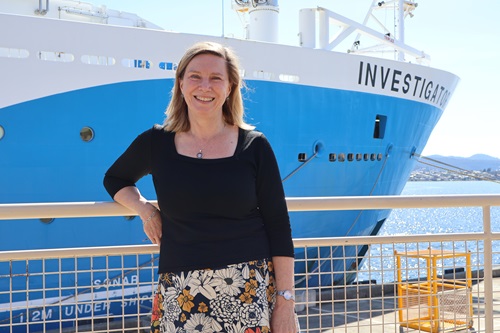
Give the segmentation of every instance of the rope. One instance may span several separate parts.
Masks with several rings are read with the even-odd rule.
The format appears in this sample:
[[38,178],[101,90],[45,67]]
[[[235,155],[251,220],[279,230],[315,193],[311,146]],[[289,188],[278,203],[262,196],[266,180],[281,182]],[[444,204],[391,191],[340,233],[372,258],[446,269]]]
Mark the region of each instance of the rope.
[[[382,173],[388,161],[389,153],[386,152],[384,162],[375,181],[369,194],[371,197],[378,183]],[[322,259],[318,254],[317,261],[318,259],[318,264],[316,268],[310,271],[308,270],[308,274],[314,274],[320,271],[320,270],[328,261],[328,259]],[[347,232],[345,236],[347,237],[357,223],[363,211],[360,211],[354,220]],[[340,246],[333,246],[330,250],[332,254],[340,248]],[[297,284],[305,280],[311,278],[306,276],[295,283]],[[355,259],[357,262],[357,253]],[[311,157],[312,159],[317,153]],[[298,171],[299,167],[298,169],[294,172]],[[306,161],[307,162],[310,160]]]
[[319,151],[317,149],[314,154],[309,158],[305,161],[298,167],[294,170],[288,175],[284,178],[283,177],[282,183],[289,179],[291,177],[301,169],[307,164],[314,158],[318,155]]
[[[368,195],[368,196],[372,196],[377,184],[378,184],[380,177],[382,173],[385,168],[389,155],[390,154],[385,154],[385,157],[384,162],[375,181],[369,194]],[[353,222],[346,234],[347,237],[351,231],[353,228],[358,221],[363,211],[364,210],[361,210]]]
[[[447,171],[453,173],[485,181],[489,181],[497,183],[500,183],[500,181],[496,179],[491,177],[487,177],[484,175],[477,175],[471,170],[464,169],[444,162],[427,157],[421,155],[417,153],[412,154],[419,158],[418,162],[422,164],[426,165]],[[435,164],[422,161],[419,159],[427,160],[435,163]],[[457,170],[455,170],[448,168],[453,168]]]

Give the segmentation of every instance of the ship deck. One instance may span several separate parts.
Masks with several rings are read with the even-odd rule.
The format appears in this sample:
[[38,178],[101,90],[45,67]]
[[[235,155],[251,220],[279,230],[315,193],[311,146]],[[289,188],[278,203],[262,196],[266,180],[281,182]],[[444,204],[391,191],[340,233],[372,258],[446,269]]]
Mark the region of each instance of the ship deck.
[[[349,237],[294,239],[296,253],[304,253],[296,258],[296,266],[307,266],[308,270],[296,272],[296,308],[302,332],[434,332],[455,331],[492,333],[500,330],[500,254],[500,232],[491,229],[491,206],[500,206],[500,195],[474,195],[470,196],[439,196],[328,198],[296,198],[288,201],[289,210],[296,211],[335,209],[363,209],[455,207],[482,207],[483,227],[481,232],[395,236]],[[157,246],[151,245],[125,246],[0,252],[0,332],[146,332],[150,316],[152,291],[155,287]],[[62,204],[31,204],[0,205],[0,220],[25,219],[43,216],[69,217],[73,216],[118,216],[130,213],[116,203],[66,203]],[[354,258],[359,265],[332,272],[333,262],[347,259],[334,256],[324,256],[323,250],[341,249],[345,253],[360,253],[349,249],[368,246],[363,258]],[[357,274],[359,283],[351,285],[318,286],[318,281],[326,277],[339,281],[339,276],[347,281],[352,273]],[[65,274],[77,282],[73,286],[49,285],[50,278],[61,281]],[[146,259],[141,267],[130,267],[130,261]],[[315,254],[323,253],[319,261]],[[137,311],[118,311],[131,308]]]

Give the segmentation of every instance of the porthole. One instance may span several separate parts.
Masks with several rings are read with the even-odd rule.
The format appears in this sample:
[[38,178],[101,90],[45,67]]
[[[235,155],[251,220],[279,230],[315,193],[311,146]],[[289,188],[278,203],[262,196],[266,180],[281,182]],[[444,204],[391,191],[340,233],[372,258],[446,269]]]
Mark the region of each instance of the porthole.
[[306,154],[304,153],[299,153],[298,156],[298,161],[301,162],[305,162],[306,160]]
[[354,154],[352,153],[348,153],[347,158],[349,162],[352,162],[354,159]]
[[329,156],[329,161],[331,162],[335,162],[337,159],[337,155],[334,153],[330,153]]
[[367,153],[366,152],[363,156],[364,161],[368,161],[369,159],[369,154]]
[[376,159],[376,155],[377,154],[373,153],[370,155],[370,160],[373,161],[377,160]]
[[49,224],[53,222],[56,219],[52,218],[40,218],[40,221],[45,224]]
[[345,155],[344,153],[340,153],[338,157],[339,162],[344,162],[345,160]]
[[5,133],[5,131],[3,127],[1,125],[0,128],[0,140],[4,137]]
[[356,159],[357,161],[361,161],[362,159],[362,154],[361,153],[357,153],[356,155]]
[[86,126],[81,129],[80,134],[81,139],[85,142],[89,142],[93,140],[94,136],[94,132],[92,128]]
[[377,156],[377,160],[380,161],[382,160],[382,155],[380,152]]

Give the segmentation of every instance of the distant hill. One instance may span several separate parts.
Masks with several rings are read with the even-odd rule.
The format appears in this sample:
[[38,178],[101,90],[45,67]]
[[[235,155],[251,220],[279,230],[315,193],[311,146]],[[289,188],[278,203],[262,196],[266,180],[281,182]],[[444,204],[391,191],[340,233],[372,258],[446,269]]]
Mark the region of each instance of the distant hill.
[[[500,170],[500,159],[487,155],[481,154],[477,154],[470,157],[462,157],[446,156],[436,155],[426,156],[428,159],[421,157],[418,160],[429,164],[436,165],[446,168],[455,169],[447,165],[471,171],[481,171],[485,170],[490,171]],[[413,171],[431,171],[440,170],[442,169],[418,162],[417,162]],[[440,164],[444,163],[448,165]]]

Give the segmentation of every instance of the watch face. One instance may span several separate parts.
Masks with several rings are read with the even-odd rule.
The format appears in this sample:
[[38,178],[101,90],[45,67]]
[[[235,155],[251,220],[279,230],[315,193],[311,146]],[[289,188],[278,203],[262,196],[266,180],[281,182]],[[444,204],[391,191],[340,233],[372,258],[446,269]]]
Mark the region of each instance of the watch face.
[[282,296],[283,297],[287,300],[295,300],[295,298],[292,292],[288,290],[283,290],[285,291],[278,291],[278,295]]

